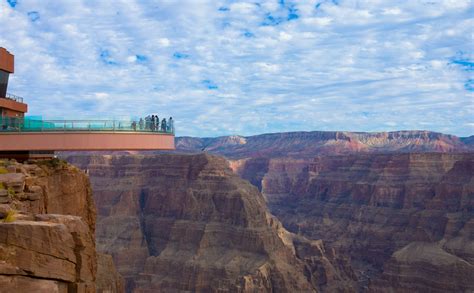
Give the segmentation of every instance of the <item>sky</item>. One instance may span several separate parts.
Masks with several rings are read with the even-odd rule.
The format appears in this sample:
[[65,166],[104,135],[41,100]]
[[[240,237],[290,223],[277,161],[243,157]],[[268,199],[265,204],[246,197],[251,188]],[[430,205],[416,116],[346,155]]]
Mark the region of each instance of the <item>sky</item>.
[[46,119],[121,119],[156,114],[160,117],[174,116],[177,136],[251,135],[272,132],[325,130],[356,131],[428,130],[464,136],[474,135],[474,0],[424,0],[402,1],[378,0],[314,0],[310,1],[266,0],[237,1],[209,0],[112,0],[0,0],[0,45],[15,55],[16,73],[10,77],[9,92],[24,97],[29,105],[29,115],[41,115]]

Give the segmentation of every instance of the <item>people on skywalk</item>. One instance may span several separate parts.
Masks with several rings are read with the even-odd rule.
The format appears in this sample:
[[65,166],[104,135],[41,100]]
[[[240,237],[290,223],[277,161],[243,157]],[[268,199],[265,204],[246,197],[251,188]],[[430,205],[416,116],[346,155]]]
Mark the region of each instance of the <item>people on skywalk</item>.
[[171,116],[168,121],[168,132],[173,132],[174,130],[173,120]]
[[154,114],[150,117],[152,117],[151,120],[151,130],[154,131],[155,131],[156,123],[156,118]]
[[162,131],[166,131],[167,123],[165,118],[164,117],[161,123],[161,127]]
[[150,115],[149,115],[145,117],[145,129],[147,130],[151,129],[151,119]]

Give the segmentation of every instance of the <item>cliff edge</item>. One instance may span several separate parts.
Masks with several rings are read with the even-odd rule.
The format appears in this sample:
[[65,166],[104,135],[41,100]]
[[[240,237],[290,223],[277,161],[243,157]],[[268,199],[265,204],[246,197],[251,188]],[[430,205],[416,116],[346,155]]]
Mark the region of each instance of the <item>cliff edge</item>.
[[[95,232],[96,212],[88,177],[82,171],[60,160],[55,159],[22,164],[12,161],[4,160],[0,161],[0,287],[2,292],[105,292],[104,287],[96,287],[98,263],[95,247]],[[113,271],[113,266],[100,264],[101,271]]]
[[311,292],[327,288],[350,291],[351,285],[351,272],[344,271],[344,262],[331,252],[326,252],[323,242],[307,240],[286,231],[278,220],[269,213],[264,199],[259,190],[233,173],[225,159],[203,154],[197,155],[115,156],[69,157],[69,161],[89,171],[98,209],[98,250],[113,255],[119,271],[126,279],[128,292]]

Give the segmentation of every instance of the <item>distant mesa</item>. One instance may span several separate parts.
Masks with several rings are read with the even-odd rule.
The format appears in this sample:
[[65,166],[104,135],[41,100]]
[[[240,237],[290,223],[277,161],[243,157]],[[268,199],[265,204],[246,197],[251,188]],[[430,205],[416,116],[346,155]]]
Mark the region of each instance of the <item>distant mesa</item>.
[[474,152],[474,136],[462,138],[453,135],[421,130],[411,131],[375,132],[356,132],[322,131],[277,133],[264,134],[246,137],[240,136],[225,136],[213,138],[181,137],[176,138],[176,148],[179,152],[192,153],[204,151],[234,159],[265,157],[269,158],[286,157],[292,157],[312,159],[316,156],[323,155],[362,153],[403,153],[416,152],[420,153],[431,152]]

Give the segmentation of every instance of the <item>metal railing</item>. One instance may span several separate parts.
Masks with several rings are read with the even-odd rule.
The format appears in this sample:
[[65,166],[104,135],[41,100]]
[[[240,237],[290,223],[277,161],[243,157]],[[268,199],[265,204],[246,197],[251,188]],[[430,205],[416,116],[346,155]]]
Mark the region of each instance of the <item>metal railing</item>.
[[133,120],[45,120],[25,118],[0,117],[0,132],[75,132],[73,131],[82,132],[139,132],[150,133],[173,134],[175,130],[172,122],[167,121],[166,123],[162,124],[153,125],[142,120],[142,122]]
[[21,97],[8,93],[6,94],[6,98],[20,103],[23,103],[23,97]]

